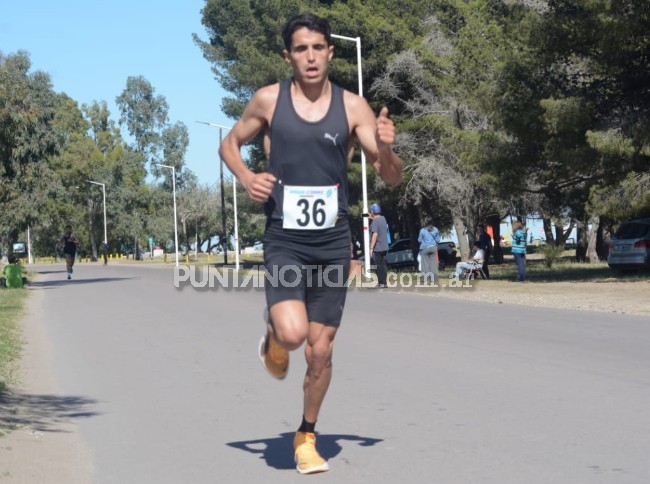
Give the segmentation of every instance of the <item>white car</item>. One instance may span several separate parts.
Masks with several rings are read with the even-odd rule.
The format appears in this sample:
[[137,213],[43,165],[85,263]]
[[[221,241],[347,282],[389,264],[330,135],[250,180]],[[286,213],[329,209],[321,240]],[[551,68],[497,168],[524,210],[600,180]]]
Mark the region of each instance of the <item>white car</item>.
[[608,259],[608,264],[611,268],[619,270],[625,270],[646,269],[650,268],[650,218],[636,219],[625,222],[620,225],[610,241]]

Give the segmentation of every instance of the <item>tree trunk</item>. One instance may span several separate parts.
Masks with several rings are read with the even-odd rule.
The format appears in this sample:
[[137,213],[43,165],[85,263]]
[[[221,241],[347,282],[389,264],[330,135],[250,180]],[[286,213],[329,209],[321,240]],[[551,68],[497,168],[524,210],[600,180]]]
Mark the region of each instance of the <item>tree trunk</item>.
[[555,245],[559,247],[564,247],[565,243],[565,233],[561,225],[556,224],[555,229]]
[[3,234],[0,238],[0,259],[5,259],[3,258],[9,255],[9,239],[7,235],[8,234]]
[[184,215],[181,219],[182,225],[182,233],[183,239],[185,243],[185,251],[184,253],[186,256],[189,250],[189,242],[188,238],[187,229],[186,217]]
[[[556,227],[556,230],[560,230],[562,233],[562,245],[564,246],[567,242],[569,236],[573,230],[576,226],[576,225],[575,221],[571,221],[568,226],[566,230],[562,231],[562,230]],[[575,241],[574,239],[574,243],[577,243],[576,239]]]
[[494,215],[487,218],[486,222],[492,229],[493,236],[492,245],[492,255],[494,259],[494,264],[503,264],[503,252],[500,243],[501,234],[500,233],[500,224],[501,220],[499,215]]
[[588,241],[587,252],[586,256],[590,263],[595,263],[599,261],[597,250],[597,244],[598,234],[600,230],[600,219],[597,217],[592,217],[588,223],[592,226],[588,231],[588,235],[587,239]]
[[609,250],[609,245],[611,233],[611,221],[604,217],[600,217],[597,234],[596,243],[596,249],[598,256],[599,260],[605,260],[608,258]]
[[462,260],[469,260],[470,248],[465,228],[465,224],[461,216],[452,209],[452,214],[453,224],[457,234],[458,238],[460,251],[460,255]]
[[142,260],[139,242],[139,238],[138,236],[134,236],[134,254],[133,256],[134,260]]
[[577,240],[575,256],[576,262],[586,262],[589,242],[588,240],[589,238],[588,223],[583,221],[579,221],[577,227]]
[[555,243],[554,242],[555,240],[550,219],[545,218],[541,219],[543,220],[543,227],[547,244]]
[[417,255],[419,251],[419,244],[417,240],[421,226],[420,213],[417,207],[413,204],[408,204],[406,210],[406,216],[407,232],[410,239],[410,243],[413,254],[414,260],[417,260]]

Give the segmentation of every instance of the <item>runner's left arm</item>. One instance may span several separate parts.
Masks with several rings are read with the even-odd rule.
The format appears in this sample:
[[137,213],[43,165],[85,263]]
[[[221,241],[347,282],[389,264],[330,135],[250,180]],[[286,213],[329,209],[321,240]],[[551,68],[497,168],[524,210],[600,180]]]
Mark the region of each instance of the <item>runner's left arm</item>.
[[395,137],[395,126],[388,116],[388,109],[384,106],[376,118],[366,100],[359,96],[352,94],[347,97],[350,107],[348,112],[352,114],[355,133],[367,158],[385,183],[394,186],[400,183],[402,175],[402,161],[392,148]]

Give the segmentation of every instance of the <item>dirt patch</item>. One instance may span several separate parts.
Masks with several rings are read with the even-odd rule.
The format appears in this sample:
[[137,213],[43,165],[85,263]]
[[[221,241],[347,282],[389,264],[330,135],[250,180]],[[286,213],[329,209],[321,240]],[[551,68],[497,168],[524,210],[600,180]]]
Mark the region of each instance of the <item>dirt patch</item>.
[[434,297],[442,297],[490,303],[594,311],[635,315],[650,316],[650,280],[634,281],[620,281],[616,280],[593,282],[529,282],[523,283],[495,280],[479,280],[472,283],[472,288],[441,288],[427,293]]

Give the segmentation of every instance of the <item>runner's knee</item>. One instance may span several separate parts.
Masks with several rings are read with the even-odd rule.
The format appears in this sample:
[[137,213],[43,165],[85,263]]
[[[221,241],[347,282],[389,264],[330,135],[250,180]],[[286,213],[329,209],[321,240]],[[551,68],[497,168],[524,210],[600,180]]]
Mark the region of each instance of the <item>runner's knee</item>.
[[301,346],[306,339],[308,334],[308,323],[306,318],[294,313],[279,313],[275,310],[272,314],[272,325],[274,334],[277,341],[284,347],[289,350],[294,350]]
[[308,346],[306,350],[306,359],[310,373],[317,377],[322,371],[331,366],[332,356],[332,343],[329,341],[321,341],[319,340],[313,345]]

